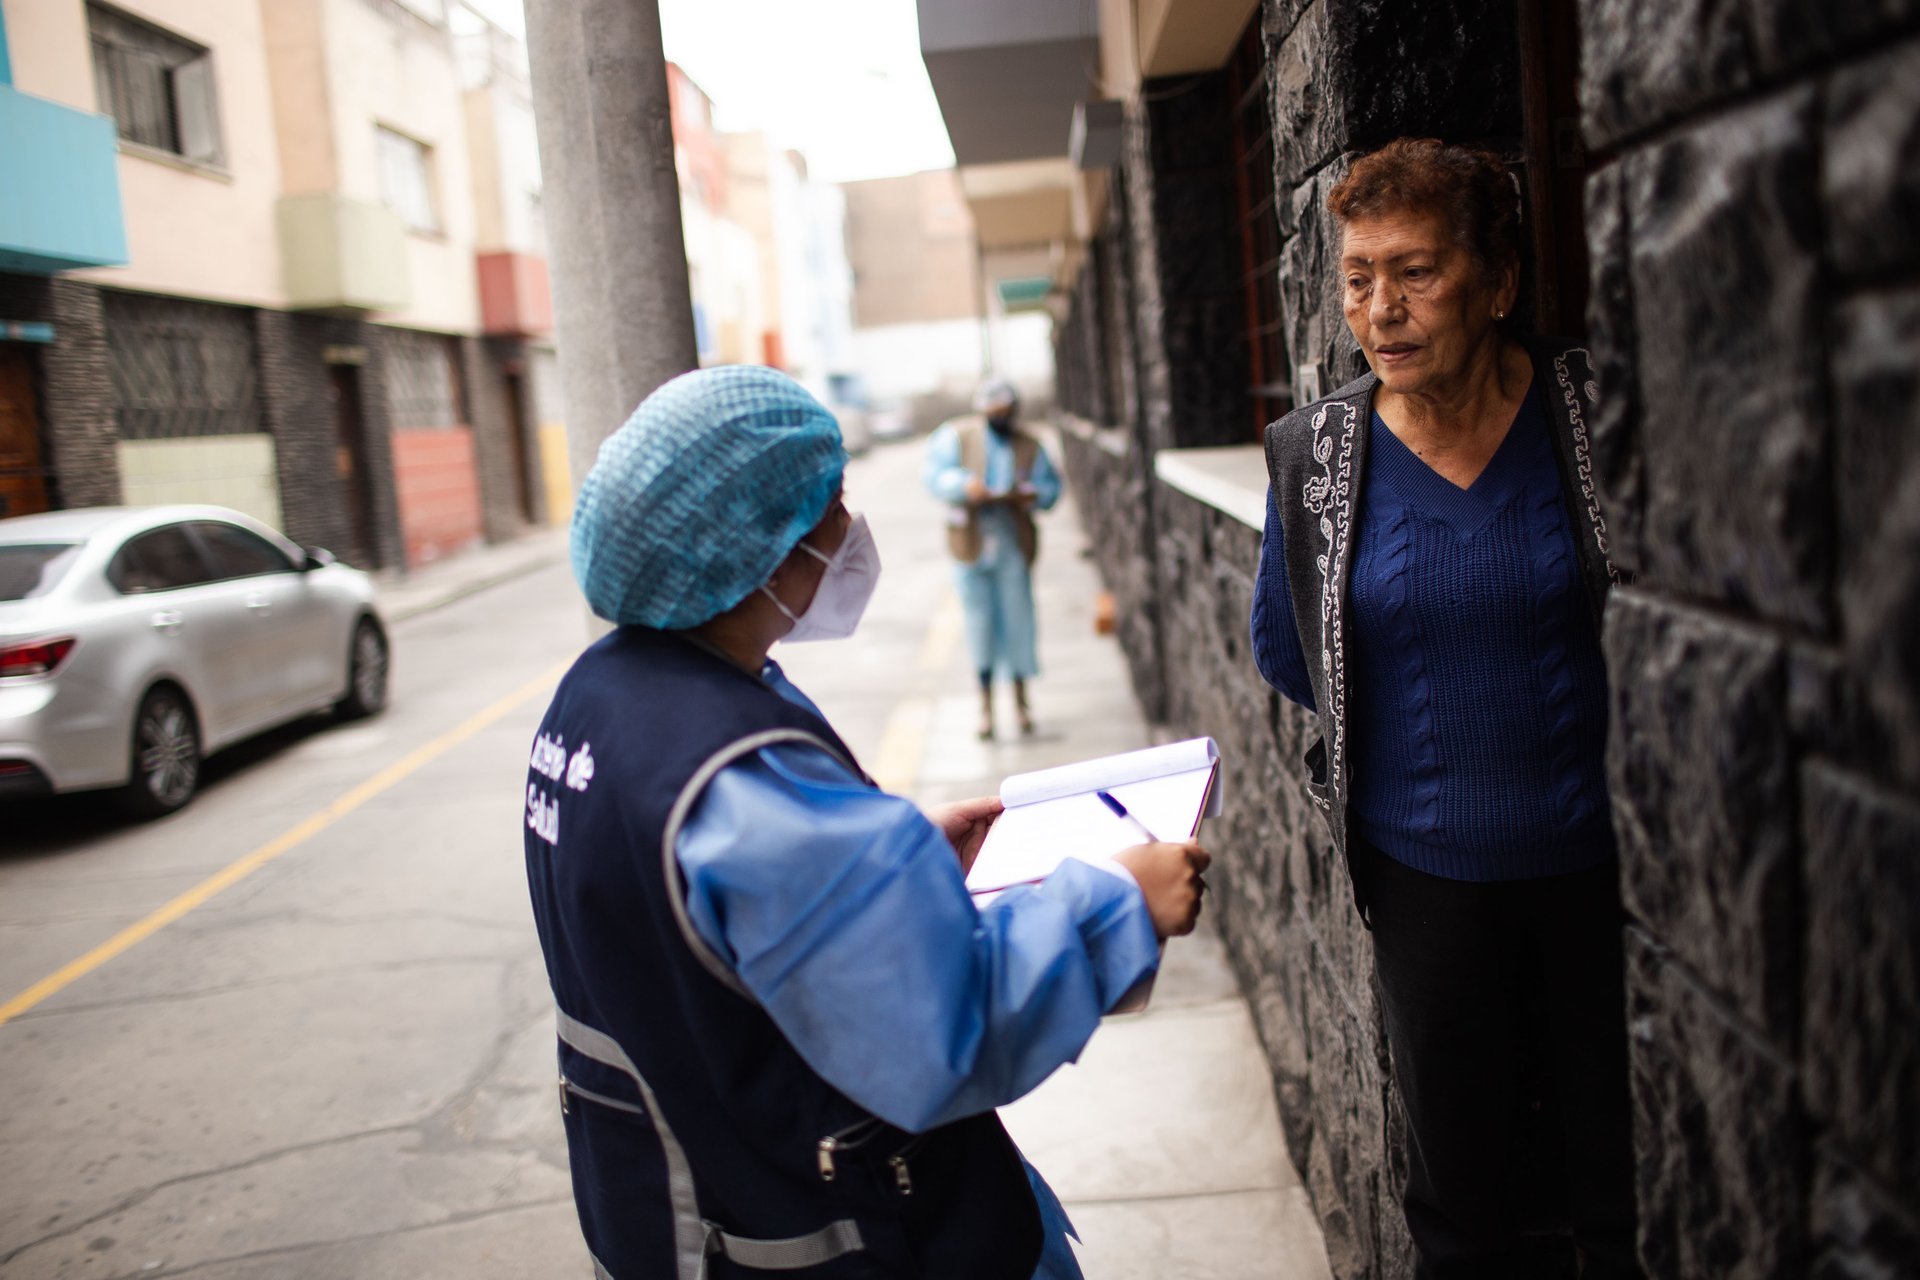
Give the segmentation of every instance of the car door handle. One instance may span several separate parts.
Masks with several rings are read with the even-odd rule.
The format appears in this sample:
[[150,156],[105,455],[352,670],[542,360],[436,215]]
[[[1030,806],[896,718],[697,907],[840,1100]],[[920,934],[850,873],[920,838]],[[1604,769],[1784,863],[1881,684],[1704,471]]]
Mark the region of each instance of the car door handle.
[[151,625],[157,631],[167,634],[175,634],[183,627],[185,619],[183,614],[174,610],[163,610],[152,614]]
[[272,601],[267,595],[258,593],[247,596],[246,605],[248,611],[263,615],[271,612]]

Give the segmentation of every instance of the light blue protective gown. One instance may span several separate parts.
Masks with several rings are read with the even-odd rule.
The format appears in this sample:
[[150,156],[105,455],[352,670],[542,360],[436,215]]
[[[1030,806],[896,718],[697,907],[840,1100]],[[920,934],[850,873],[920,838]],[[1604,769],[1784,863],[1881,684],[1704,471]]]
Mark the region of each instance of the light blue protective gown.
[[[974,564],[955,564],[954,579],[964,607],[965,629],[976,672],[989,672],[1001,679],[1026,680],[1038,674],[1035,618],[1029,569],[1017,546],[1013,512],[999,505],[981,508],[977,515],[982,541],[981,557]],[[970,474],[963,466],[958,428],[947,423],[931,436],[923,473],[924,484],[935,497],[948,504],[963,504]],[[1014,446],[989,429],[986,434],[984,483],[991,492],[1006,492],[1014,486]],[[1058,501],[1062,484],[1044,447],[1037,451],[1029,481],[1035,490],[1035,509],[1048,510]]]
[[[979,912],[968,895],[953,847],[909,800],[873,790],[832,757],[814,748],[779,743],[724,767],[697,801],[675,847],[694,929],[734,972],[813,1069],[853,1101],[899,1128],[917,1132],[1014,1101],[1079,1054],[1105,1012],[1158,964],[1158,946],[1143,897],[1127,876],[1070,859],[1042,885],[1012,889]],[[1029,1164],[1046,1240],[1035,1280],[1079,1280],[1081,1272],[1065,1237],[1073,1231],[1056,1197]],[[763,677],[783,698],[818,712],[770,661]]]

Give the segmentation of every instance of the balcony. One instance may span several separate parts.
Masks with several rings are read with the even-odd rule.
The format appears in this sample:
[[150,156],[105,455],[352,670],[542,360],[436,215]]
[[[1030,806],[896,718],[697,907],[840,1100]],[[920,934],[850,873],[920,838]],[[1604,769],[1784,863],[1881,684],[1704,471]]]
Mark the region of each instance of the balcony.
[[488,335],[527,336],[549,333],[553,327],[553,315],[547,261],[539,255],[502,251],[477,255],[477,266],[483,330]]
[[410,301],[405,228],[398,215],[381,206],[328,193],[282,197],[277,211],[288,303],[294,309],[342,313],[403,309]]
[[1090,75],[1099,62],[1097,7],[1082,0],[918,0],[921,51],[960,167],[1065,156],[1074,103],[1097,94]]
[[19,92],[0,80],[0,156],[5,157],[5,176],[0,181],[0,271],[46,274],[79,268],[125,264],[128,260],[117,167],[117,137],[113,120]]

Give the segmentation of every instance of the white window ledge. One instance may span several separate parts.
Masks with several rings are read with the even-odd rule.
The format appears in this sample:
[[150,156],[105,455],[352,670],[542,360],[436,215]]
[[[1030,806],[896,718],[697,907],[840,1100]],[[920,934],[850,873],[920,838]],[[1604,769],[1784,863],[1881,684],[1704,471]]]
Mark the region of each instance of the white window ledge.
[[192,159],[171,151],[119,138],[118,147],[120,153],[165,167],[171,168],[231,185],[235,180],[233,173],[223,166]]
[[1155,455],[1155,474],[1165,484],[1257,530],[1264,530],[1268,488],[1264,449],[1258,444],[1236,446],[1163,450]]

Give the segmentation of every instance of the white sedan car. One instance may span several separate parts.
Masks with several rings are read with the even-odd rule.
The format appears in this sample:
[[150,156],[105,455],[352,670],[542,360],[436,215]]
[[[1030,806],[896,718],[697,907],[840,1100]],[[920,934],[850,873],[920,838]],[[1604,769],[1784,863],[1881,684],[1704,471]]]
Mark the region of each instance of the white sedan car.
[[319,550],[303,550],[246,515],[220,507],[186,505],[140,508],[88,508],[0,520],[0,798],[117,787],[130,811],[149,818],[179,809],[195,795],[203,756],[268,728],[323,710],[359,717],[381,711],[387,701],[389,649],[370,578]]

